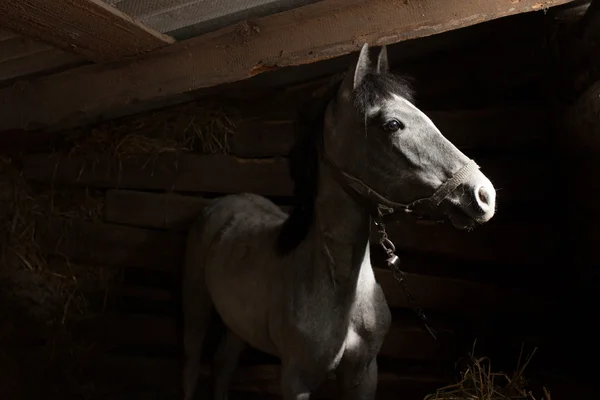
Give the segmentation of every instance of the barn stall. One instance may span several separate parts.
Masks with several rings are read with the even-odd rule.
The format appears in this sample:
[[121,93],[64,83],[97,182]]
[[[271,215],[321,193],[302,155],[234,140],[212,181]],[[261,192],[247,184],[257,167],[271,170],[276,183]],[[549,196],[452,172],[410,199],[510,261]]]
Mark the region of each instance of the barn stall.
[[[265,195],[287,210],[294,202],[286,158],[294,139],[294,123],[299,107],[348,66],[363,42],[387,45],[393,69],[412,78],[419,105],[451,141],[477,161],[498,189],[498,212],[491,222],[469,233],[448,226],[407,219],[389,226],[389,235],[397,245],[411,294],[425,311],[439,338],[433,340],[412,310],[407,298],[385,266],[383,253],[374,236],[371,250],[376,274],[392,310],[393,323],[379,356],[379,398],[429,399],[468,398],[574,399],[593,396],[594,368],[589,366],[598,351],[593,305],[598,299],[598,266],[593,254],[597,227],[595,157],[598,152],[598,2],[505,0],[457,1],[284,1],[233,2],[222,8],[201,2],[71,1],[26,0],[19,5],[0,3],[0,118],[3,257],[1,268],[0,392],[6,398],[180,398],[182,337],[179,298],[179,276],[186,230],[207,199],[244,191]],[[278,360],[252,349],[244,354],[232,388],[240,398],[276,398],[280,394]],[[216,318],[205,348],[206,369],[223,330]],[[335,386],[331,380],[320,389],[318,397],[333,398]],[[506,397],[467,394],[495,388]]]

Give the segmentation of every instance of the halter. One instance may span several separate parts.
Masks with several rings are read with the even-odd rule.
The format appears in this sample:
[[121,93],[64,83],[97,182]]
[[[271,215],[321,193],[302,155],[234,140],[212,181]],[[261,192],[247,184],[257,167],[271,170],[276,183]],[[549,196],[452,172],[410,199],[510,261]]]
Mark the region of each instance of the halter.
[[351,197],[371,210],[371,216],[376,222],[386,219],[390,219],[400,214],[411,214],[422,218],[434,212],[445,199],[479,168],[475,161],[471,159],[466,163],[449,179],[440,185],[430,197],[418,199],[408,204],[401,203],[390,200],[377,192],[361,180],[339,168],[325,150],[323,144],[321,144],[321,154],[323,159],[330,168],[333,173],[334,178]]

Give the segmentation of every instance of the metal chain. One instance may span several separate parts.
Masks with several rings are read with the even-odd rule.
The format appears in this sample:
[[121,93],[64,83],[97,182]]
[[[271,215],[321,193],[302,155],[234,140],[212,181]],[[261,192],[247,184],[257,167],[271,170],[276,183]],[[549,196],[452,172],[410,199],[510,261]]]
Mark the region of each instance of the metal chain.
[[416,302],[409,291],[406,285],[406,275],[400,268],[400,258],[395,254],[396,248],[392,241],[388,238],[385,226],[382,222],[375,222],[376,225],[381,236],[380,240],[380,244],[386,253],[387,255],[386,262],[394,277],[402,289],[411,307],[421,319],[425,327],[435,341],[437,338],[432,328],[427,323],[427,318],[423,310]]

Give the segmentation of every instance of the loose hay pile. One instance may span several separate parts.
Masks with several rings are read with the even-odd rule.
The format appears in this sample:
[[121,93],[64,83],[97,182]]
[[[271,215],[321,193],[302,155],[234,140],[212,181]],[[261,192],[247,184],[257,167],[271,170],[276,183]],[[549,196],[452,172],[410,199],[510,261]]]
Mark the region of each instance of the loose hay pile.
[[227,154],[229,150],[229,139],[235,128],[236,108],[228,103],[210,101],[191,103],[172,109],[164,109],[140,116],[125,117],[118,120],[99,124],[91,128],[74,129],[66,134],[64,140],[60,145],[61,149],[69,154],[82,154],[86,155],[105,154],[119,157],[137,154],[156,155],[164,153],[183,152],[206,154]]
[[56,191],[51,188],[35,187],[25,181],[13,159],[3,157],[0,167],[0,181],[3,185],[0,200],[3,212],[0,218],[0,229],[2,252],[0,271],[3,293],[9,295],[28,309],[33,316],[49,324],[64,323],[67,317],[73,311],[82,315],[85,311],[85,298],[80,289],[82,283],[87,281],[96,282],[105,282],[110,279],[110,273],[102,269],[73,264],[64,257],[50,258],[43,255],[37,242],[36,234],[39,224],[53,218],[60,218],[66,220],[99,220],[102,214],[103,198],[99,193],[86,190],[67,190]]
[[[43,187],[29,184],[21,175],[18,157],[4,156],[0,164],[0,205],[3,211],[0,215],[0,229],[2,252],[0,271],[5,292],[27,305],[38,318],[49,323],[64,323],[71,310],[80,315],[85,313],[86,303],[84,294],[80,289],[82,283],[94,282],[106,286],[115,273],[101,268],[92,268],[73,264],[66,258],[45,258],[36,242],[36,223],[51,218],[96,221],[101,220],[103,209],[103,192],[84,189]],[[49,146],[50,153],[72,155],[83,155],[92,160],[104,155],[120,158],[132,155],[158,155],[164,153],[185,152],[207,154],[224,154],[229,152],[229,138],[235,128],[236,108],[224,101],[203,101],[145,114],[127,117],[65,132]]]
[[[90,344],[77,342],[70,337],[70,326],[88,315],[90,293],[108,293],[120,276],[114,269],[78,264],[64,256],[49,256],[42,251],[38,238],[42,225],[55,218],[65,221],[101,221],[103,216],[104,190],[97,190],[32,184],[23,178],[19,155],[0,155],[0,305],[0,364],[8,367],[14,374],[0,374],[0,393],[9,393],[11,399],[40,398],[53,398],[51,391],[59,398],[87,398],[90,392],[75,376],[81,360],[87,356]],[[120,159],[132,155],[157,155],[165,153],[180,153],[225,154],[229,152],[229,138],[234,129],[235,110],[221,102],[198,102],[139,116],[134,116],[66,132],[48,146],[47,153],[84,156],[92,161],[106,155]]]
[[61,218],[65,220],[98,220],[102,212],[102,197],[91,191],[55,191],[50,188],[36,187],[28,184],[22,176],[19,167],[13,158],[3,156],[0,160],[0,303],[0,363],[9,367],[10,375],[0,375],[0,392],[10,394],[7,398],[15,399],[36,398],[65,398],[67,393],[81,394],[80,388],[70,383],[77,368],[77,362],[84,352],[72,341],[66,326],[86,314],[88,307],[86,290],[103,290],[116,275],[105,269],[75,264],[65,257],[46,257],[38,245],[36,234],[39,225],[50,218]]
[[524,371],[534,354],[535,350],[522,365],[520,356],[519,361],[514,373],[510,375],[503,372],[493,372],[490,359],[486,357],[481,357],[477,358],[471,354],[467,360],[467,365],[461,373],[461,378],[459,382],[439,389],[433,394],[426,396],[424,400],[551,400],[550,393],[543,387],[543,397],[537,399],[528,387],[528,383],[524,376]]

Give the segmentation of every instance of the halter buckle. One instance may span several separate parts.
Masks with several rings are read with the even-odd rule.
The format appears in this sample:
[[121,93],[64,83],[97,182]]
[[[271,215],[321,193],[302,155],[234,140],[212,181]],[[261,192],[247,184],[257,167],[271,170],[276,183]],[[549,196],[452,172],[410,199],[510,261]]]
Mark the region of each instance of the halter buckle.
[[380,204],[378,204],[377,207],[377,213],[379,218],[381,218],[385,216],[393,214],[396,211],[391,207],[390,207]]

